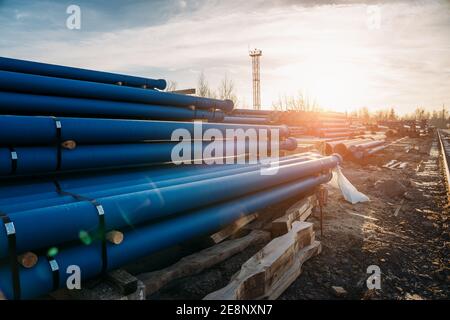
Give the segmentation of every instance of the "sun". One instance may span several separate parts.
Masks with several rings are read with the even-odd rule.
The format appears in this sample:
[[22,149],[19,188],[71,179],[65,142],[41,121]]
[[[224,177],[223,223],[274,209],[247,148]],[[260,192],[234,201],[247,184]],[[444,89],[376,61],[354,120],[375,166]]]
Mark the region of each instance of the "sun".
[[310,64],[308,69],[303,71],[307,80],[305,83],[305,89],[309,96],[313,97],[319,106],[328,110],[340,112],[350,112],[357,109],[360,105],[362,99],[367,91],[366,78],[363,72],[350,63],[339,63],[331,61],[315,59]]

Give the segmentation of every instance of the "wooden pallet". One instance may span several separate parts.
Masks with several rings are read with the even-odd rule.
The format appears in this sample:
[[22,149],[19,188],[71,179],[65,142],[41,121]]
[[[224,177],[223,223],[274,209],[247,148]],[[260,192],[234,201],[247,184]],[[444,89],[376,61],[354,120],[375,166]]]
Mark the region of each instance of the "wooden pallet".
[[271,233],[273,239],[287,233],[292,229],[292,224],[296,221],[304,221],[311,215],[313,207],[315,206],[316,198],[315,196],[311,196],[303,199],[297,202],[289,208],[287,210],[284,216],[276,219],[271,223]]
[[258,216],[257,212],[252,214],[246,215],[238,219],[223,229],[217,232],[210,236],[210,237],[215,244],[219,243],[232,236],[235,234],[245,226],[256,219]]
[[270,241],[270,236],[269,232],[258,230],[254,230],[247,235],[241,238],[229,240],[223,242],[183,258],[176,263],[164,269],[138,275],[138,279],[144,283],[146,287],[146,291],[147,295],[152,294],[171,282],[177,279],[201,273],[202,271],[215,265],[242,251],[251,245],[262,243],[266,243]]
[[312,224],[307,222],[294,222],[290,231],[284,235],[274,239],[245,263],[242,266],[240,271],[235,275],[227,286],[206,296],[204,300],[233,300],[256,299],[275,299],[279,297],[301,273],[301,268],[304,262],[313,256],[319,254],[321,250],[321,244],[315,238]]

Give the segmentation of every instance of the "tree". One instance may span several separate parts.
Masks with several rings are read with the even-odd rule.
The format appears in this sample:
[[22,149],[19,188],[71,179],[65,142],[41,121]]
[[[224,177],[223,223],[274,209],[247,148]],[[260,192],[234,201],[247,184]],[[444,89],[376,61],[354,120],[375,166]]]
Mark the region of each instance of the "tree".
[[358,114],[359,112],[359,118],[361,118],[362,119],[364,123],[369,123],[370,119],[370,116],[369,111],[367,107],[362,107],[361,109],[360,107]]
[[226,73],[224,77],[222,80],[218,89],[218,97],[223,100],[232,100],[236,106],[237,103],[237,97],[235,93],[234,84],[233,80],[228,78],[227,74]]
[[200,75],[199,76],[197,88],[197,95],[201,97],[215,98],[216,95],[215,95],[214,91],[210,88],[203,71],[202,71]]
[[426,118],[426,116],[425,109],[420,107],[417,107],[415,111],[415,119],[420,120],[422,120]]
[[272,103],[272,107],[276,110],[282,110],[307,111],[319,111],[320,109],[315,99],[299,91],[298,96],[289,96],[287,95],[279,96],[277,101]]
[[396,120],[397,117],[395,112],[394,108],[391,108],[389,114],[389,120]]

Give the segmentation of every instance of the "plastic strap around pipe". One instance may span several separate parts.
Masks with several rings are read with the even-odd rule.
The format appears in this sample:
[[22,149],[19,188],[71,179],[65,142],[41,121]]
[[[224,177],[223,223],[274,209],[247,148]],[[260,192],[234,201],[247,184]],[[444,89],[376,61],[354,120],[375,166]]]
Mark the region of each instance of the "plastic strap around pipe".
[[56,142],[55,142],[57,146],[57,160],[56,171],[58,171],[61,169],[62,155],[61,145],[62,141],[61,142],[62,132],[62,125],[61,121],[57,118],[56,117],[52,117],[55,123],[56,135]]
[[48,256],[46,257],[50,267],[52,273],[53,283],[53,289],[54,291],[58,289],[60,285],[60,280],[59,282],[60,274],[60,270],[59,265],[54,257],[50,257]]
[[17,153],[14,148],[10,147],[9,150],[10,150],[11,160],[11,173],[12,175],[16,173],[17,169],[18,156]]
[[62,189],[58,181],[55,180],[54,183],[56,187],[57,192],[61,195],[65,195],[70,196],[79,201],[86,201],[91,203],[96,209],[98,214],[99,222],[98,232],[99,232],[101,239],[101,245],[102,267],[102,273],[106,273],[108,260],[107,252],[106,239],[105,218],[105,214],[103,206],[94,199],[92,199],[76,194],[62,190]]
[[14,224],[6,214],[0,211],[0,217],[3,223],[4,227],[6,231],[8,242],[8,250],[10,265],[12,282],[13,286],[14,299],[19,300],[21,296],[21,292],[19,271],[19,267],[17,259],[16,240],[16,232]]

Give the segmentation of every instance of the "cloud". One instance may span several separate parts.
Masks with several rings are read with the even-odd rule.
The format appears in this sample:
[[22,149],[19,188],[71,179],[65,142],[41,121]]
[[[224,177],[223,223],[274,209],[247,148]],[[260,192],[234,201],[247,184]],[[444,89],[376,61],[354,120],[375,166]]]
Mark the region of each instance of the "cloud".
[[[450,105],[450,94],[445,90],[450,80],[450,13],[447,2],[436,1],[413,5],[400,1],[392,2],[378,1],[380,10],[380,30],[369,30],[367,26],[367,1],[319,1],[320,5],[313,5],[311,1],[244,2],[238,6],[232,1],[188,1],[160,2],[136,1],[126,6],[115,2],[96,2],[78,1],[82,11],[82,28],[79,32],[65,29],[65,2],[46,1],[27,7],[24,2],[6,2],[0,8],[5,14],[0,15],[0,27],[10,30],[9,34],[0,39],[0,51],[6,56],[155,77],[164,77],[176,81],[180,87],[195,87],[198,74],[204,71],[210,83],[216,86],[226,73],[234,80],[241,100],[251,103],[251,78],[249,48],[256,47],[263,49],[262,66],[262,101],[268,106],[281,94],[295,95],[299,90],[310,90],[324,106],[331,107],[339,102],[341,108],[398,106],[399,110],[405,112],[419,104],[432,107],[439,106],[444,102]],[[24,15],[22,19],[11,19],[18,13]]]

